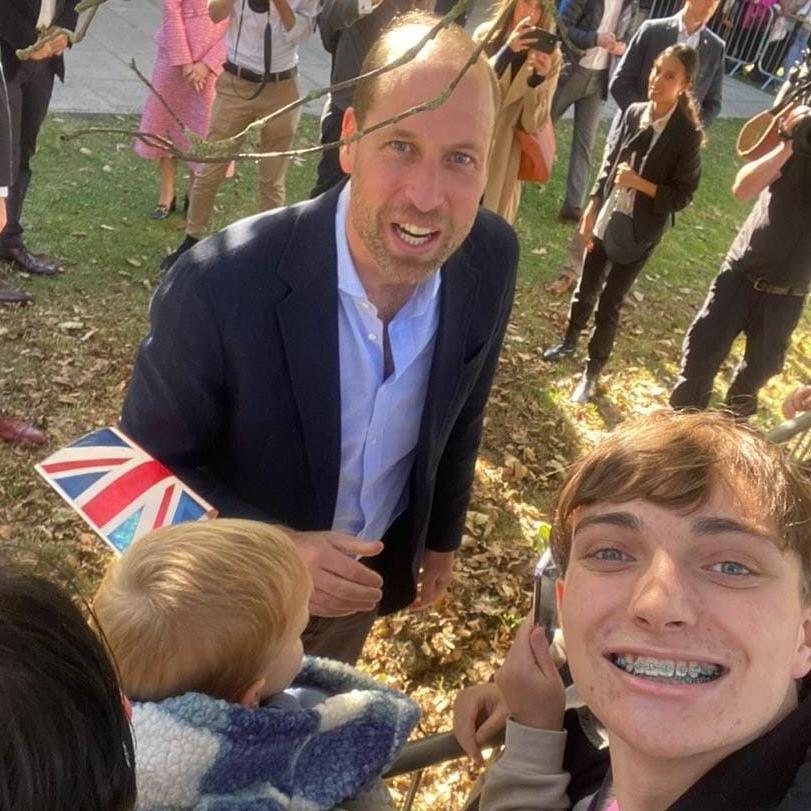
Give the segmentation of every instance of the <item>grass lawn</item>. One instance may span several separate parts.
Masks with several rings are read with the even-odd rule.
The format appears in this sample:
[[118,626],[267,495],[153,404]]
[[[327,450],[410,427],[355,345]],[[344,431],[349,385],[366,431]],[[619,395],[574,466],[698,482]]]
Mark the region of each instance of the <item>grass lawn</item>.
[[[704,152],[704,176],[693,207],[681,215],[646,268],[626,307],[614,355],[606,371],[599,402],[580,408],[567,403],[579,360],[550,367],[539,354],[562,333],[569,300],[544,293],[543,283],[554,276],[572,229],[555,221],[564,183],[570,124],[559,127],[560,164],[547,188],[525,187],[518,227],[522,244],[520,282],[516,304],[490,406],[474,494],[455,584],[440,610],[381,621],[367,649],[368,671],[412,694],[424,707],[421,735],[449,727],[452,697],[459,686],[490,677],[529,603],[530,545],[567,463],[605,431],[632,415],[665,406],[678,364],[681,341],[749,205],[734,202],[728,192],[737,166],[733,145],[741,121],[719,121]],[[42,133],[26,215],[29,248],[63,259],[66,273],[54,279],[25,278],[2,269],[3,277],[35,294],[33,306],[0,309],[0,402],[7,413],[32,419],[47,429],[50,444],[42,452],[0,448],[0,542],[88,596],[109,556],[96,539],[35,476],[32,463],[84,432],[116,421],[138,340],[146,333],[148,300],[159,279],[158,262],[183,237],[180,217],[154,223],[147,216],[157,201],[158,182],[156,168],[134,156],[127,139],[100,135],[62,142],[61,134],[94,123],[132,126],[132,118],[50,118]],[[796,382],[811,380],[811,318],[806,314],[794,336],[785,371],[765,389],[757,424],[774,425],[782,397]],[[454,809],[470,784],[468,768],[454,764],[437,771],[426,781],[418,809]],[[221,226],[253,211],[257,167],[245,164],[219,194],[215,225]],[[291,201],[303,198],[312,184],[315,162],[311,159],[290,166],[288,196]],[[311,116],[304,120],[299,140],[311,142],[317,124]],[[733,367],[734,357],[718,377],[719,394]]]

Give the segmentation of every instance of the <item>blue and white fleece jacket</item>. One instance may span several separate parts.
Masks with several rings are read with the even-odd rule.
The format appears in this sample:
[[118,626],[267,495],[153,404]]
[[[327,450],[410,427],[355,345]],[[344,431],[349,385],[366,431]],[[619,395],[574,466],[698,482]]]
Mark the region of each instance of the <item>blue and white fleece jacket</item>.
[[198,811],[316,811],[329,808],[368,789],[396,758],[420,716],[418,706],[405,695],[388,688],[344,664],[325,659],[306,657],[294,684],[323,690],[329,697],[312,709],[268,707],[248,708],[192,692],[158,702],[134,702],[132,721],[136,746],[137,808],[143,811],[176,811],[183,808]]

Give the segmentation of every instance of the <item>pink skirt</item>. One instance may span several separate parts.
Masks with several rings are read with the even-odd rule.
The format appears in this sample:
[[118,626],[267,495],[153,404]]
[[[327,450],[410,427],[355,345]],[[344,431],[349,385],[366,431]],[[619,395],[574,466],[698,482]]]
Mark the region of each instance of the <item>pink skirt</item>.
[[[209,72],[205,87],[198,93],[183,78],[180,66],[169,65],[164,50],[159,48],[157,59],[151,80],[153,87],[158,91],[174,113],[190,131],[202,138],[206,136],[209,127],[211,108],[214,99],[216,78],[215,73]],[[190,144],[174,118],[154,93],[148,92],[138,131],[153,133],[170,139],[180,150],[186,150]],[[156,146],[149,145],[135,138],[134,151],[141,157],[154,160],[170,156],[168,152]]]

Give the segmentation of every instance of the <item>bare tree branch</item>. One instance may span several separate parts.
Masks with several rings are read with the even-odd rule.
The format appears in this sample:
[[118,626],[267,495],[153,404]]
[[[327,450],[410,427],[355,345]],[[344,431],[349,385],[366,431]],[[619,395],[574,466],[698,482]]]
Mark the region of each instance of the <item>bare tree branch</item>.
[[[473,0],[457,0],[453,7],[416,43],[399,57],[381,67],[329,87],[315,89],[289,104],[250,124],[237,135],[214,142],[202,139],[188,129],[161,95],[137,68],[133,59],[130,66],[139,78],[157,97],[182,129],[191,146],[188,150],[180,149],[170,138],[152,133],[107,127],[83,128],[62,136],[63,140],[70,140],[90,134],[109,134],[124,135],[166,151],[168,156],[184,161],[200,163],[217,163],[238,160],[254,160],[276,157],[300,157],[318,153],[358,141],[370,133],[391,125],[418,113],[435,109],[444,103],[496,34],[508,23],[509,17],[513,12],[510,6],[505,8],[446,88],[435,98],[407,109],[383,121],[360,130],[348,138],[315,146],[272,152],[249,152],[229,151],[251,132],[303,105],[335,91],[352,88],[361,82],[376,78],[408,63],[442,30],[452,24]],[[540,0],[558,22],[558,15],[552,0]],[[83,0],[89,3],[103,3],[107,0]],[[570,44],[561,24],[560,29],[565,41]]]

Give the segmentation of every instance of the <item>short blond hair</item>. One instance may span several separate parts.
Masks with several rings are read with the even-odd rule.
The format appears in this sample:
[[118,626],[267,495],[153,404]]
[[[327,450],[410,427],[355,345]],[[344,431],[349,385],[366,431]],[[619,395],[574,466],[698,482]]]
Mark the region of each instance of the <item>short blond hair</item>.
[[569,561],[578,508],[600,502],[620,503],[640,499],[671,510],[688,512],[705,504],[719,487],[724,487],[746,507],[772,520],[778,531],[780,549],[793,551],[801,560],[805,599],[811,599],[811,483],[797,466],[759,432],[724,413],[659,411],[624,424],[573,464],[559,494],[551,537],[552,552],[561,571],[564,575]]
[[251,684],[260,677],[275,646],[288,633],[309,599],[312,586],[310,576],[292,541],[280,527],[254,521],[231,519],[216,519],[164,528],[145,535],[108,569],[93,602],[96,619],[118,665],[124,694],[139,700],[158,700],[187,692],[197,692],[237,702]]

